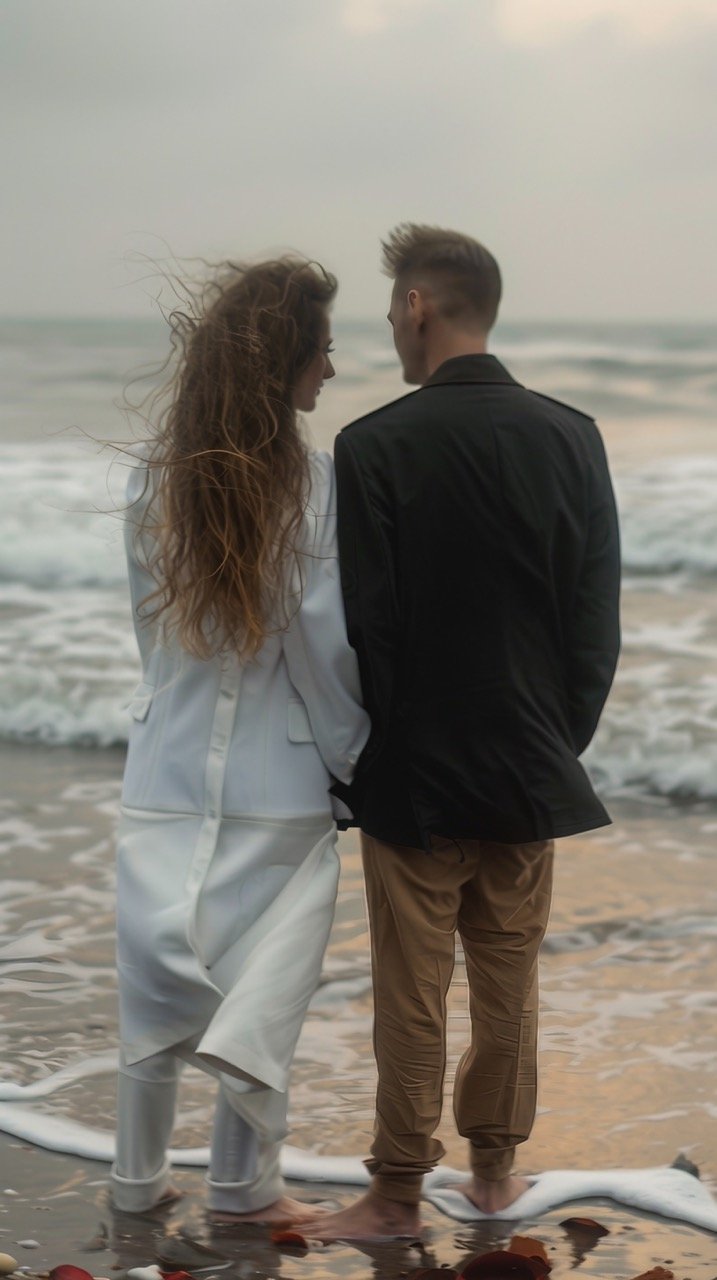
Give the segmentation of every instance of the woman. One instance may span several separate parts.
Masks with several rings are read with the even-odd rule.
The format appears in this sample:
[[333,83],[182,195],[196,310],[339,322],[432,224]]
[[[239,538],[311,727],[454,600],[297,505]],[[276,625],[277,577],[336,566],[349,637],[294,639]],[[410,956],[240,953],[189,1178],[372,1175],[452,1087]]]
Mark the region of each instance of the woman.
[[243,269],[230,266],[215,285],[198,319],[175,318],[174,343],[179,359],[156,439],[130,474],[126,536],[132,604],[144,675],[134,697],[118,844],[118,958],[121,1038],[117,1151],[111,1184],[115,1207],[139,1213],[178,1195],[170,1183],[167,1157],[180,1065],[186,1060],[218,1076],[219,1090],[209,1172],[210,1208],[220,1214],[268,1221],[311,1216],[312,1208],[286,1198],[279,1168],[280,1143],[286,1134],[288,1072],[306,1009],[318,981],[339,878],[329,788],[331,776],[348,782],[368,733],[355,656],[346,639],[336,559],[334,485],[330,457],[305,448],[296,415],[313,409],[323,381],[332,377],[328,309],[337,289],[334,278],[309,263],[286,258]]

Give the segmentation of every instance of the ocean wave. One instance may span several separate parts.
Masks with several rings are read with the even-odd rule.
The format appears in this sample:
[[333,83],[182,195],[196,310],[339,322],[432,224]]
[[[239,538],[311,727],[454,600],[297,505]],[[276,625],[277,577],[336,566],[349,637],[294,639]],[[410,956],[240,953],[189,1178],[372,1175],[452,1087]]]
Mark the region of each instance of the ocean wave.
[[676,802],[717,801],[717,746],[705,746],[696,750],[689,734],[671,734],[658,743],[644,744],[633,739],[627,744],[616,743],[614,749],[596,749],[586,762],[587,769],[598,791],[606,798],[630,798],[662,797]]
[[[124,457],[74,444],[47,445],[41,451],[21,445],[0,445],[1,492],[0,497],[0,580],[55,586],[90,584],[118,584],[125,581],[122,541],[122,523],[127,467]],[[717,456],[680,456],[615,476],[622,531],[624,567],[631,572],[669,572],[682,567],[711,572],[717,565]]]
[[139,675],[139,659],[131,626],[129,602],[123,594],[88,587],[50,593],[22,584],[6,586],[0,594],[5,619],[0,646],[0,739],[59,745],[107,747],[126,742],[129,725],[128,702]]
[[[498,322],[491,347],[522,382],[562,399],[574,397],[590,412],[653,413],[678,410],[704,415],[714,410],[717,399],[717,325],[517,322]],[[121,399],[122,390],[136,371],[147,391],[168,350],[168,331],[163,322],[128,320],[86,322],[65,320],[38,322],[0,322],[0,366],[3,407],[20,434],[25,423],[40,424],[42,431],[78,421],[92,430],[99,422],[110,430],[120,422],[113,404]],[[380,318],[368,321],[338,319],[335,325],[338,377],[348,385],[375,384],[378,403],[384,377],[399,368],[389,325]]]
[[[623,662],[597,734],[583,761],[604,798],[657,796],[676,801],[717,800],[717,676],[713,675],[717,646],[709,643],[711,627],[694,617],[683,622],[646,624],[627,631]],[[126,744],[130,722],[127,704],[139,675],[139,663],[126,612],[89,592],[76,592],[73,603],[64,611],[47,609],[30,614],[31,595],[17,596],[17,605],[28,608],[12,624],[12,642],[0,655],[0,739],[57,746],[108,748]],[[103,616],[88,612],[92,604],[104,604]],[[84,595],[84,623],[80,620]]]
[[[124,587],[126,576],[122,538],[122,516],[127,469],[125,459],[102,452],[82,450],[78,445],[54,445],[39,456],[21,445],[0,448],[3,480],[0,502],[0,583],[24,583],[50,591],[77,586]],[[717,573],[717,456],[675,458],[615,477],[621,524],[624,571],[633,575],[711,574]]]
[[[674,371],[700,369],[717,372],[717,326],[708,323],[695,325],[594,323],[584,322],[524,322],[499,319],[491,338],[491,346],[501,358],[519,359],[526,362],[578,364],[607,362],[616,367],[637,365],[652,368],[670,367]],[[382,321],[348,321],[338,317],[335,324],[337,345],[341,352],[359,353],[369,363],[383,363],[387,354],[396,359],[390,326]]]
[[8,702],[0,685],[0,740],[57,747],[66,746],[101,749],[127,745],[130,719],[126,706],[121,704],[115,691],[102,695],[68,698],[66,694],[42,688],[20,692],[12,691],[12,699]]
[[[126,470],[123,460],[64,442],[37,451],[21,444],[0,448],[4,484],[0,504],[0,603],[5,617],[0,649],[0,739],[105,749],[126,743],[129,725],[126,706],[140,671],[131,623],[123,553],[121,509]],[[717,457],[680,457],[617,476],[628,601],[640,601],[626,612],[623,665],[586,763],[605,797],[625,794],[680,799],[717,800],[717,677],[717,634],[711,585],[700,577],[717,573]]]
[[119,586],[126,581],[122,529],[123,494],[127,471],[124,461],[105,452],[89,451],[76,443],[47,445],[40,451],[21,446],[3,446],[0,455],[3,476],[0,510],[0,582],[23,583],[52,590],[75,586]]
[[[717,800],[717,743],[705,742],[686,721],[681,729],[649,731],[643,736],[633,725],[621,732],[614,726],[603,728],[583,761],[598,791],[607,800],[628,796],[636,798],[655,796],[675,801]],[[119,747],[127,743],[130,721],[126,705],[133,681],[129,681],[122,694],[116,689],[91,693],[78,689],[68,692],[41,681],[19,693],[13,688],[10,700],[0,684],[0,739],[17,742],[99,749]]]
[[667,574],[678,570],[711,574],[717,571],[717,457],[708,456],[672,459],[616,479],[616,488],[621,520],[623,566],[626,571],[641,574]]
[[516,359],[522,362],[559,366],[573,365],[592,369],[599,373],[612,372],[642,372],[666,381],[695,371],[717,376],[717,362],[713,349],[680,349],[642,345],[628,347],[605,343],[550,340],[522,341],[506,337],[497,340],[495,346],[506,359]]
[[[664,797],[673,800],[717,800],[717,677],[713,673],[717,659],[717,645],[707,643],[713,626],[703,621],[701,636],[699,619],[688,619],[670,629],[660,626],[642,628],[628,635],[624,658],[595,738],[583,760],[598,789],[607,797],[624,795]],[[671,659],[650,660],[650,646],[663,653],[668,638],[672,645]]]
[[[633,798],[660,797],[674,801],[717,801],[717,742],[708,743],[686,720],[681,728],[656,732],[654,728],[642,736],[634,724],[620,732],[614,726],[602,728],[583,761],[599,793],[607,800],[628,796]],[[121,747],[126,744],[131,721],[126,706],[134,680],[129,679],[125,688],[91,692],[78,685],[69,691],[37,679],[20,692],[0,686],[0,738],[4,741],[98,749]],[[638,708],[633,708],[629,719],[633,719]]]
[[[678,415],[703,419],[714,415],[717,404],[717,363],[713,357],[687,353],[685,359],[651,359],[647,353],[633,352],[628,357],[615,353],[571,353],[538,346],[532,349],[519,344],[495,345],[495,353],[520,383],[537,392],[571,404],[596,417],[617,416],[626,417]],[[340,359],[341,382],[364,383],[369,379],[376,384],[376,402],[381,403],[381,379],[397,368],[396,355],[391,349],[374,346],[353,351]]]

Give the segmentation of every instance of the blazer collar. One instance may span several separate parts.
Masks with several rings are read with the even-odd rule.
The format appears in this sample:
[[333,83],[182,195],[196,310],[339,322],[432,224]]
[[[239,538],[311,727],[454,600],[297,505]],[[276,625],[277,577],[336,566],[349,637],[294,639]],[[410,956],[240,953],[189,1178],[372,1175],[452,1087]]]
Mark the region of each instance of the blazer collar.
[[438,367],[422,386],[426,387],[444,384],[467,383],[502,384],[519,385],[495,356],[485,353],[458,356],[448,359]]

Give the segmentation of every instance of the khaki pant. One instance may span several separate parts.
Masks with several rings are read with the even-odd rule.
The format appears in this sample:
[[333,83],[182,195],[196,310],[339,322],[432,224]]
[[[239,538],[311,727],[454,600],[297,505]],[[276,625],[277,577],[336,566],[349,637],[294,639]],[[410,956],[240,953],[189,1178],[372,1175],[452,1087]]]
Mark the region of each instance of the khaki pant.
[[459,1133],[469,1139],[472,1171],[494,1181],[510,1173],[516,1145],[529,1137],[535,1115],[538,995],[537,960],[550,909],[554,842],[511,845],[475,840],[433,838],[433,853],[385,843],[361,833],[371,936],[375,1012],[374,1044],[379,1076],[372,1158],[367,1161],[374,1191],[390,1199],[414,1204],[420,1198],[422,1178],[444,1155],[443,1147],[433,1136],[441,1115],[446,1056],[446,997],[453,971],[456,930],[463,944],[470,997],[471,1042],[458,1067],[454,1090],[454,1113]]

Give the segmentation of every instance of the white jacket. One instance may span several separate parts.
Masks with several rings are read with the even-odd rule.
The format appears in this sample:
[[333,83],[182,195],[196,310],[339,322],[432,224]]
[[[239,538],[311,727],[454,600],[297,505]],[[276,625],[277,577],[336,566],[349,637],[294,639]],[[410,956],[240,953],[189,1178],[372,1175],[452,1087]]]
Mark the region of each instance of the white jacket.
[[133,1063],[188,1040],[210,1070],[223,1072],[237,1090],[264,1091],[251,1100],[251,1122],[279,1136],[273,1116],[283,1114],[265,1095],[286,1090],[289,1067],[306,1008],[316,986],[332,918],[338,875],[334,824],[328,788],[332,776],[348,782],[369,732],[368,718],[361,706],[357,659],[347,642],[337,561],[334,469],[328,453],[311,454],[311,490],[301,537],[299,565],[289,588],[296,607],[287,629],[268,638],[255,660],[243,664],[231,653],[203,661],[191,657],[175,643],[163,643],[161,628],[141,622],[142,602],[155,587],[146,565],[150,548],[136,532],[151,492],[145,464],[133,469],[129,480],[126,538],[131,594],[144,675],[131,703],[132,722],[125,774],[118,844],[118,962],[121,1034],[126,1061]]
[[330,810],[329,775],[348,783],[368,734],[369,721],[361,706],[357,659],[347,642],[337,559],[335,488],[332,459],[326,452],[311,453],[312,486],[301,538],[303,589],[299,605],[297,575],[292,583],[297,606],[287,630],[269,637],[255,660],[243,666],[231,653],[204,662],[191,657],[175,644],[163,645],[156,626],[137,624],[142,602],[156,587],[144,564],[149,547],[138,544],[136,527],[149,502],[150,486],[145,465],[132,468],[128,489],[128,516],[125,531],[132,603],[144,674],[129,706],[133,719],[123,789],[123,804],[134,809],[228,816],[248,814],[293,815]]

